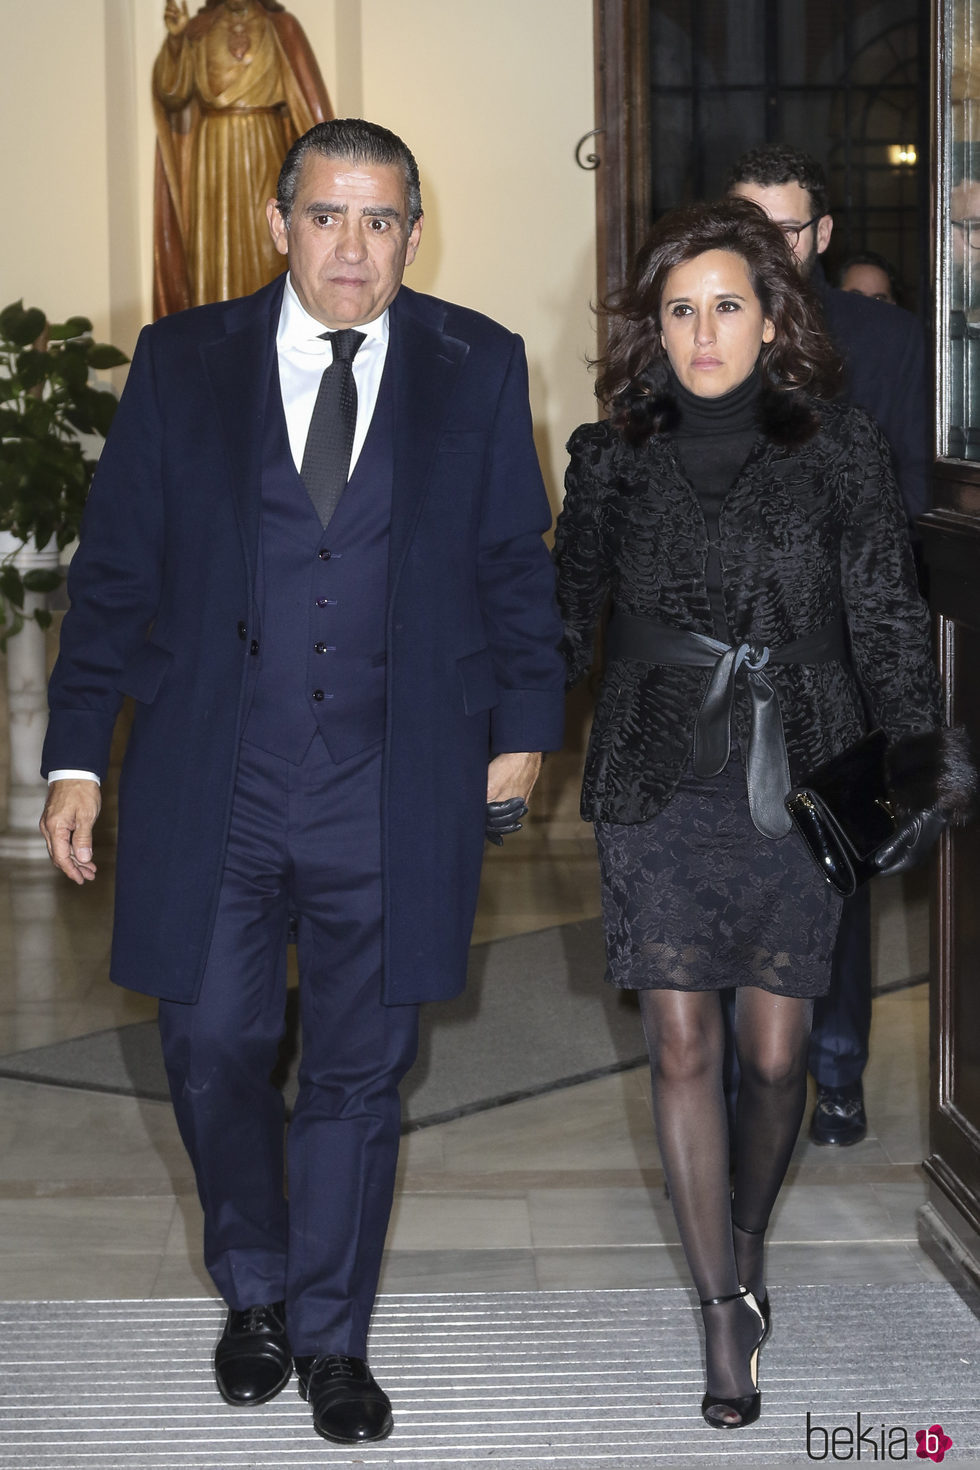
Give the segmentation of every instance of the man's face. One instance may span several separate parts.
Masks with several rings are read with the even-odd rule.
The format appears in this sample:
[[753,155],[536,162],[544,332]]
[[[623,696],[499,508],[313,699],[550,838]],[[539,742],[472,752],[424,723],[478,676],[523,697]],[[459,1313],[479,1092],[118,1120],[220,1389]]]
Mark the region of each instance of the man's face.
[[980,304],[980,224],[974,223],[980,220],[980,181],[968,179],[951,189],[949,213],[952,272],[951,277],[952,303],[954,307],[969,310],[972,321]]
[[969,178],[953,188],[950,194],[950,213],[952,257],[954,262],[958,264],[970,259],[970,251],[980,245],[980,230],[972,223],[980,217],[980,182]]
[[[815,212],[810,194],[796,182],[774,185],[763,185],[752,182],[742,182],[733,186],[731,193],[759,204],[776,223],[785,229],[802,227],[813,218]],[[789,239],[801,273],[805,278],[811,274],[817,255],[826,251],[830,242],[833,225],[832,216],[824,215],[801,231],[795,244]]]
[[840,286],[843,290],[860,294],[891,304],[896,304],[887,272],[879,266],[866,262],[850,265],[840,279]]
[[303,161],[289,227],[285,225],[274,199],[267,203],[267,218],[276,250],[288,258],[291,281],[299,299],[309,314],[332,330],[358,326],[379,317],[396,296],[406,266],[414,260],[422,230],[422,219],[409,226],[402,170],[392,165],[366,165],[310,152]]

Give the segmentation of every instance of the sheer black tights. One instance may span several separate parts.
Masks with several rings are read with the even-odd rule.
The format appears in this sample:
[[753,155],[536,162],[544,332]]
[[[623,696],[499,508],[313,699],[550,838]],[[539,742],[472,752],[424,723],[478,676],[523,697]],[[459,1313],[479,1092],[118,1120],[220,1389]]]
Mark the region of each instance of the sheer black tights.
[[[659,1146],[681,1241],[700,1299],[732,1295],[742,1283],[759,1296],[764,1292],[763,1236],[799,1131],[806,1098],[806,1056],[813,1002],[775,995],[751,986],[738,990],[735,1014],[735,1042],[742,1074],[736,1112],[736,1163],[734,1197],[730,1192],[728,1127],[722,1074],[724,1030],[720,993],[655,990],[639,991],[640,1008],[651,1064],[654,1115]],[[742,1302],[704,1308],[708,1391],[728,1397],[752,1392],[748,1358],[758,1332],[757,1319]],[[733,1219],[746,1229],[733,1231]]]

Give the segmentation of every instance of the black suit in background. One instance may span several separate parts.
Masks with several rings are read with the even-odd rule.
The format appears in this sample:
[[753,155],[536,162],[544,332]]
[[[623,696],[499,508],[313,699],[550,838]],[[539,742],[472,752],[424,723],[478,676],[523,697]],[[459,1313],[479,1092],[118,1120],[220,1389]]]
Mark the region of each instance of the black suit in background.
[[[910,522],[929,508],[931,449],[923,332],[917,319],[905,309],[829,286],[818,261],[810,278],[821,302],[830,336],[846,361],[845,397],[871,414],[882,429],[892,451],[896,478]],[[849,1088],[859,1084],[868,1061],[871,1018],[870,886],[866,886],[844,904],[833,964],[830,991],[815,1004],[808,1061],[809,1069],[820,1088]]]
[[830,337],[845,360],[847,372],[844,393],[848,401],[867,410],[878,423],[891,447],[897,481],[910,521],[930,508],[931,428],[922,326],[916,317],[902,308],[829,286],[818,261],[810,278],[822,306]]

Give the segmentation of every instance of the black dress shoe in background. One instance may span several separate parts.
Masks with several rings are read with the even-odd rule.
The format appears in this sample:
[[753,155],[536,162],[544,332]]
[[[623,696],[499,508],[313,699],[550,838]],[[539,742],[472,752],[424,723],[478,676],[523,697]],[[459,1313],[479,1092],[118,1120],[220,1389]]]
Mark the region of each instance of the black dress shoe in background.
[[314,1429],[325,1439],[342,1444],[356,1444],[386,1438],[393,1428],[390,1401],[373,1377],[366,1362],[359,1358],[336,1354],[325,1354],[312,1357],[297,1357],[295,1361],[298,1375],[300,1395],[312,1405]]
[[862,1084],[859,1082],[843,1088],[818,1088],[818,1095],[810,1125],[810,1137],[818,1145],[850,1146],[861,1141],[867,1134],[867,1119],[864,1105]]
[[255,1406],[266,1402],[278,1394],[288,1382],[292,1372],[292,1359],[285,1327],[285,1307],[283,1301],[272,1304],[255,1306],[241,1311],[230,1308],[224,1330],[215,1350],[214,1364],[217,1387],[225,1401],[235,1406]]

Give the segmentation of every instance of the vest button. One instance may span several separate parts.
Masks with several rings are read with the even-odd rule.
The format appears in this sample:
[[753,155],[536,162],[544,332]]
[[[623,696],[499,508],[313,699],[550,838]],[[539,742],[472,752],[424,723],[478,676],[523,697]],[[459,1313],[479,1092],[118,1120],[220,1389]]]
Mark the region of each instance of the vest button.
[[324,691],[320,689],[315,689],[313,692],[313,699],[318,702],[324,700]]
[[326,561],[331,558],[331,551],[328,549],[320,549],[318,553],[319,560]]
[[320,642],[314,643],[314,651],[319,654],[324,654],[328,651],[326,643]]
[[238,621],[237,628],[238,635],[241,640],[245,639],[247,635],[247,629],[245,621]]
[[250,645],[250,654],[254,656],[258,654],[259,650],[259,643],[257,639],[252,639]]
[[315,599],[315,604],[317,608],[325,608],[328,604],[328,599],[325,597],[319,597]]

